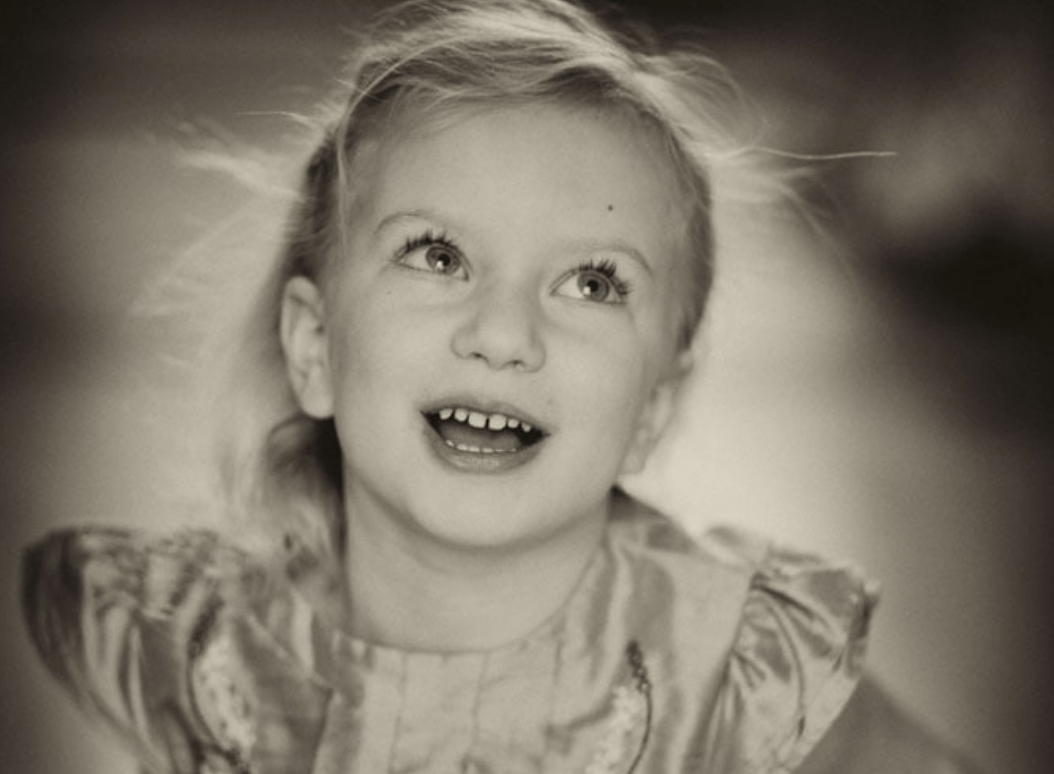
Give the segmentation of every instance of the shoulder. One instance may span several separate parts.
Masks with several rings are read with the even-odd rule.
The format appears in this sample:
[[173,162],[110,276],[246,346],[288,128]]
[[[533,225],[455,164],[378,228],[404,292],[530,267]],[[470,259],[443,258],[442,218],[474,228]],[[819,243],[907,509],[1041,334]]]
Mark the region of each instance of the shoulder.
[[263,567],[254,565],[249,556],[213,531],[191,530],[162,535],[117,528],[84,527],[54,532],[27,548],[22,557],[23,611],[38,646],[44,653],[61,641],[88,610],[103,615],[114,614],[144,619],[158,626],[184,626],[224,598],[246,596],[255,582],[263,582]]
[[783,644],[799,649],[805,647],[804,638],[817,656],[836,652],[853,668],[860,666],[872,613],[878,599],[879,586],[851,562],[830,559],[811,552],[800,550],[744,530],[721,526],[707,532],[697,540],[701,550],[715,561],[738,568],[749,577],[749,592],[744,601],[739,645],[748,651],[757,637],[776,634],[770,627],[778,623],[786,636]]
[[80,577],[84,583],[149,593],[146,585],[149,580],[155,595],[158,591],[182,586],[193,577],[215,577],[249,565],[249,555],[215,531],[204,529],[189,529],[168,533],[156,533],[116,527],[84,526],[53,531],[26,548],[23,555],[23,575],[29,582],[38,576],[61,573],[68,582]]
[[652,573],[678,576],[675,591],[696,600],[712,600],[716,593],[725,595],[724,604],[734,608],[737,628],[735,651],[746,656],[758,650],[759,638],[780,634],[793,635],[779,641],[784,647],[804,648],[806,639],[819,654],[838,653],[854,667],[858,667],[863,654],[871,613],[877,603],[878,585],[851,563],[828,559],[814,553],[798,550],[746,530],[729,527],[712,528],[699,536],[690,535],[676,521],[628,496],[620,497],[613,521],[614,550],[634,557],[638,566],[636,576]]
[[792,771],[829,731],[861,681],[870,617],[877,599],[877,586],[851,564],[800,551],[740,529],[716,528],[697,538],[690,537],[675,522],[643,506],[631,504],[622,508],[620,541],[629,545],[643,568],[635,574],[647,585],[649,576],[661,576],[669,595],[677,596],[680,616],[705,620],[705,630],[684,620],[682,630],[694,631],[699,644],[676,643],[678,650],[704,654],[715,637],[724,643],[723,666],[704,731],[707,771]]
[[160,535],[118,528],[85,527],[54,532],[29,547],[23,554],[22,569],[23,610],[31,635],[45,661],[58,673],[81,665],[70,662],[71,650],[83,646],[83,639],[94,632],[86,626],[108,624],[113,630],[118,622],[140,622],[151,629],[166,629],[170,643],[192,640],[204,617],[237,587],[244,587],[253,573],[248,557],[214,532],[199,530]]
[[[53,533],[29,548],[23,558],[23,606],[28,629],[42,659],[59,682],[90,717],[116,732],[140,763],[151,771],[185,770],[177,761],[213,757],[231,761],[231,750],[247,750],[255,740],[245,721],[255,671],[287,663],[284,650],[264,622],[271,610],[261,600],[277,597],[268,587],[274,582],[262,563],[215,532],[200,530],[161,535],[112,528],[82,528]],[[219,684],[229,662],[242,667],[236,678],[246,685]],[[289,676],[289,687],[308,682],[300,672]]]
[[793,549],[743,531],[723,527],[709,532],[699,540],[704,551],[722,562],[741,566],[751,580],[709,732],[712,748],[723,758],[747,770],[793,771],[831,728],[861,681],[870,617],[877,600],[877,586],[852,565]]

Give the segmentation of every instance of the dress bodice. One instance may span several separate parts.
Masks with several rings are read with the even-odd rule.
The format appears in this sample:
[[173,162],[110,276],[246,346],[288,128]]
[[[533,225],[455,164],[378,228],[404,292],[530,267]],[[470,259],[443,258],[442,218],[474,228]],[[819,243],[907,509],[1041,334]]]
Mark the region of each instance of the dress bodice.
[[738,531],[718,530],[693,540],[669,519],[628,498],[620,498],[603,542],[568,601],[529,636],[492,650],[460,653],[409,652],[355,640],[294,583],[269,580],[247,555],[208,532],[157,538],[130,531],[87,529],[57,533],[31,550],[26,561],[27,614],[39,649],[50,667],[87,710],[118,731],[149,770],[170,771],[158,716],[176,714],[203,772],[346,774],[350,772],[579,772],[593,774],[654,771],[738,774],[786,771],[796,766],[833,722],[859,679],[872,591],[855,570],[782,549]]

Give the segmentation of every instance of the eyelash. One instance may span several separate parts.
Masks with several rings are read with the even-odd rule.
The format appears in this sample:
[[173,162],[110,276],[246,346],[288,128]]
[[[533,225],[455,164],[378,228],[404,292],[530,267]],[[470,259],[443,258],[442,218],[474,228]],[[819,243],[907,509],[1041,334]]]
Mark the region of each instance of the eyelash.
[[444,232],[435,232],[428,230],[414,237],[407,238],[404,244],[397,253],[396,257],[400,259],[404,257],[414,250],[424,247],[437,246],[441,246],[449,249],[460,255],[461,251],[456,242]]
[[[593,260],[592,259],[581,262],[572,274],[594,273],[602,276],[611,283],[612,287],[619,299],[624,299],[631,293],[633,289],[630,283],[619,276],[616,264],[610,259]],[[415,250],[425,247],[439,246],[449,249],[460,257],[461,251],[456,241],[444,232],[435,232],[430,229],[418,235],[407,239],[396,255],[397,260],[401,259]]]
[[631,293],[633,288],[631,284],[619,276],[616,264],[610,259],[602,259],[598,261],[592,259],[580,263],[575,273],[580,274],[590,272],[602,275],[610,282],[618,297],[622,300]]

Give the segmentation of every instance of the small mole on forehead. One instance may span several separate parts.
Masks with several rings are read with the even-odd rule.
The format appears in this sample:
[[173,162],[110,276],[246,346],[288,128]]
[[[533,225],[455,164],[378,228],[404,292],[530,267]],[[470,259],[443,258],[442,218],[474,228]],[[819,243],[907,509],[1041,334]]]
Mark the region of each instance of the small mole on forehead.
[[607,209],[609,212],[614,210],[614,205],[612,204],[608,204],[607,207]]

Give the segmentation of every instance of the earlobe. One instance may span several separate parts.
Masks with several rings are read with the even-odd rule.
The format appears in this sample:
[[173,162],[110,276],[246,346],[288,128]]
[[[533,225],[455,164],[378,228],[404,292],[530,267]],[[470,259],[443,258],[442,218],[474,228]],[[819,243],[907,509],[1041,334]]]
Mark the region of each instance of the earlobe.
[[316,285],[305,277],[294,277],[286,283],[282,296],[280,336],[289,379],[300,408],[311,417],[318,419],[330,418],[333,413],[333,394],[328,361],[328,339],[325,324],[323,300]]

